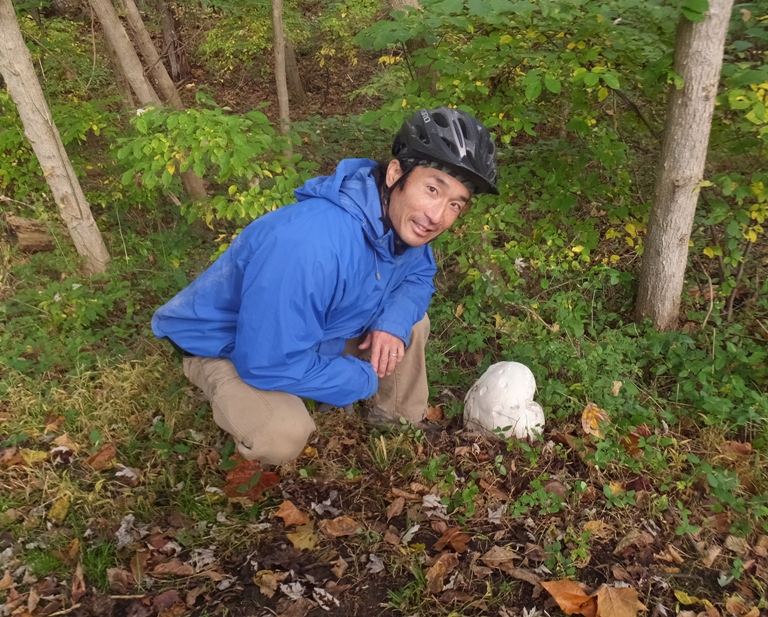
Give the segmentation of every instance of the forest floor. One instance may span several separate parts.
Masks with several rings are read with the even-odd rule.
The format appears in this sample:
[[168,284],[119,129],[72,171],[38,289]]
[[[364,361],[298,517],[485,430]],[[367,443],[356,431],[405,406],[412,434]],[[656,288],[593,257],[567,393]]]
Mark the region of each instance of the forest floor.
[[[693,481],[685,474],[690,456],[713,452],[722,466],[739,474],[743,486],[760,486],[765,477],[765,455],[752,449],[749,434],[736,441],[686,422],[653,432],[643,426],[609,443],[594,422],[548,423],[540,440],[531,443],[486,439],[463,428],[459,417],[446,417],[447,406],[434,406],[425,425],[374,429],[366,426],[364,402],[351,417],[340,411],[315,415],[318,429],[297,461],[266,472],[233,456],[232,445],[213,423],[208,405],[183,376],[178,358],[149,335],[144,322],[143,335],[129,340],[119,357],[105,353],[102,361],[85,371],[55,366],[43,375],[3,370],[0,403],[0,602],[0,616],[173,617],[184,615],[283,616],[438,615],[521,616],[573,614],[630,617],[634,614],[756,617],[767,614],[768,538],[759,528],[733,534],[734,516],[718,506],[706,481]],[[350,113],[344,81],[364,84],[372,69],[361,64],[359,76],[316,70],[304,113]],[[44,293],[59,276],[52,262],[39,261],[38,279],[21,279],[20,267],[30,268],[30,258],[5,252],[4,301],[10,302],[21,286]],[[647,466],[607,472],[594,458],[617,447],[640,459],[648,454],[643,443],[653,434],[666,465],[652,473]],[[270,98],[269,85],[221,85],[220,103],[241,107],[249,100]],[[169,298],[130,295],[136,314],[148,318],[152,307]],[[154,257],[129,277],[137,289],[139,278],[161,267]],[[212,237],[183,257],[189,261],[213,253]],[[30,348],[24,352],[32,361],[51,350]]]

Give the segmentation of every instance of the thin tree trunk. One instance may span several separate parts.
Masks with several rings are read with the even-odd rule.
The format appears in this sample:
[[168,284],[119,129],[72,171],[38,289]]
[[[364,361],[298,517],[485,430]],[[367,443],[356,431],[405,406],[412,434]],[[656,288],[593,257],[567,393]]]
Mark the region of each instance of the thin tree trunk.
[[[285,43],[282,15],[282,0],[272,0],[273,44],[275,59],[275,76],[276,80],[281,131],[286,135],[290,129],[290,113],[288,92],[286,78]],[[286,149],[285,154],[289,159],[292,158],[292,150],[289,144]]]
[[126,105],[130,108],[135,108],[135,99],[128,79],[119,60],[118,55],[109,37],[104,35],[104,40],[116,80],[116,86]]
[[110,0],[89,0],[92,7],[102,27],[105,37],[109,39],[125,74],[137,98],[142,105],[155,104],[160,106],[161,100],[145,76],[144,70],[133,46],[118,17]]
[[[162,105],[161,99],[145,77],[143,68],[136,52],[110,0],[89,0],[101,24],[106,38],[110,39],[119,60],[133,90],[142,105]],[[202,201],[208,198],[203,182],[191,169],[179,174],[185,190],[192,200]]]
[[156,84],[165,103],[178,110],[184,109],[175,86],[164,65],[144,24],[134,0],[120,0],[126,12],[126,17],[134,36],[134,40],[140,53],[143,57],[146,65]]
[[63,145],[58,131],[51,115],[17,21],[11,0],[0,0],[0,70],[18,110],[27,137],[39,161],[44,175],[79,254],[85,257],[85,272],[91,274],[104,271],[109,260],[109,254]]
[[295,49],[290,37],[285,37],[286,78],[291,102],[295,105],[300,105],[304,104],[306,100],[306,96],[298,69],[298,66],[295,53]]
[[[426,84],[427,88],[432,95],[436,94],[437,75],[428,64],[427,66],[413,67],[413,72],[419,81]],[[421,10],[418,0],[387,0],[387,4],[391,11],[400,11],[407,12],[413,9]],[[427,42],[422,38],[408,40],[405,44],[405,49],[409,57],[417,50],[427,47]]]
[[172,79],[176,82],[186,80],[189,73],[189,67],[186,54],[182,45],[179,33],[180,27],[165,0],[156,0],[156,8],[161,16],[161,23],[164,45],[168,55]]
[[694,23],[682,17],[678,29],[673,70],[683,78],[683,87],[679,90],[673,86],[669,95],[665,133],[656,185],[654,205],[651,212],[640,277],[636,313],[638,320],[649,316],[657,330],[671,330],[677,326],[690,238],[699,190],[704,170],[712,118],[733,0],[709,0],[709,11],[704,22]]

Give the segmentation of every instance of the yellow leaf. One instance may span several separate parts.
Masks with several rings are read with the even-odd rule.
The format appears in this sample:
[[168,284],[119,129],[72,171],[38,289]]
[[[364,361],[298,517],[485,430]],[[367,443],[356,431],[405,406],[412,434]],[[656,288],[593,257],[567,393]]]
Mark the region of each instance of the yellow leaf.
[[174,175],[176,164],[175,166],[175,161],[169,161],[166,165],[166,169],[170,175]]
[[19,454],[24,462],[24,463],[28,465],[32,465],[36,463],[41,462],[46,460],[48,456],[47,452],[23,448],[19,450]]
[[714,258],[715,254],[713,249],[710,247],[706,247],[703,251],[704,254],[711,259],[712,258]]
[[582,427],[585,432],[598,438],[602,439],[603,435],[600,429],[600,425],[608,421],[609,418],[607,413],[595,404],[590,401],[585,407],[582,413]]
[[507,34],[500,36],[499,43],[502,44],[507,44],[513,41],[513,37]]
[[463,304],[459,304],[456,308],[455,313],[456,318],[460,318],[464,311],[464,306]]
[[498,314],[498,313],[494,315],[495,323],[495,327],[497,330],[500,329],[504,322],[503,318]]
[[319,541],[318,537],[314,531],[314,523],[310,521],[310,523],[297,527],[294,533],[286,533],[286,536],[297,549],[304,549],[313,550]]
[[571,251],[574,253],[581,253],[584,249],[585,248],[581,245],[577,245],[577,246],[571,248]]
[[637,233],[637,229],[635,225],[631,223],[629,223],[625,225],[625,230],[629,233],[632,238],[636,237]]
[[65,519],[72,500],[71,494],[65,493],[56,499],[48,512],[47,516],[49,520],[55,522],[53,523],[61,524]]
[[603,101],[608,96],[608,92],[607,88],[603,87],[600,87],[598,91],[598,101]]

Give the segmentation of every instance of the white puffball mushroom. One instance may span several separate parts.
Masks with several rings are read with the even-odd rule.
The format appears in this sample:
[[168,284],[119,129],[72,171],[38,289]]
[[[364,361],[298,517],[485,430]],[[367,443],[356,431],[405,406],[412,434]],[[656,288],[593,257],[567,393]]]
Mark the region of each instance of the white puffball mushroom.
[[486,371],[469,390],[465,399],[464,420],[465,426],[489,436],[508,438],[512,436],[531,439],[535,438],[534,431],[541,433],[544,427],[544,413],[542,407],[533,400],[536,390],[535,378],[530,369],[523,364],[515,362],[500,362],[489,367]]

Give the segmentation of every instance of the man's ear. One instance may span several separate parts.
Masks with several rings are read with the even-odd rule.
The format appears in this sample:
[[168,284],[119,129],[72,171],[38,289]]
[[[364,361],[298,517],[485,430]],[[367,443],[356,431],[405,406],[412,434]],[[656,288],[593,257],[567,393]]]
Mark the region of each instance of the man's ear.
[[390,162],[387,168],[386,181],[387,187],[392,187],[403,174],[403,171],[399,160],[393,158]]

